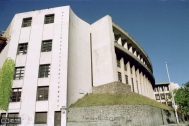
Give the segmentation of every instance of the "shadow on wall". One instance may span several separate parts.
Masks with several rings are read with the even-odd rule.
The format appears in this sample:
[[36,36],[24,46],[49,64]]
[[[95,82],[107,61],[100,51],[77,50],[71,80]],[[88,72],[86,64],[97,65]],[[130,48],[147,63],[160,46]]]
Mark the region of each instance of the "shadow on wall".
[[166,120],[168,124],[172,124],[176,122],[172,120],[171,119],[171,113],[167,110],[163,110],[166,116]]

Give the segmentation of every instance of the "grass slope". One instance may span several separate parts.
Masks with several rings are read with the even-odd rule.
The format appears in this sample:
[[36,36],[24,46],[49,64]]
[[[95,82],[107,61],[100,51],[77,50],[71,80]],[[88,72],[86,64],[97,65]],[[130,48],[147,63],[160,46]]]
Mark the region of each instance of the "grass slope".
[[135,104],[148,105],[164,109],[169,110],[173,110],[172,108],[166,105],[162,104],[144,96],[140,95],[136,93],[132,93],[125,95],[106,94],[94,94],[90,93],[92,94],[87,94],[82,98],[76,101],[77,102],[73,104],[69,107],[80,107],[97,106],[110,105],[127,104]]

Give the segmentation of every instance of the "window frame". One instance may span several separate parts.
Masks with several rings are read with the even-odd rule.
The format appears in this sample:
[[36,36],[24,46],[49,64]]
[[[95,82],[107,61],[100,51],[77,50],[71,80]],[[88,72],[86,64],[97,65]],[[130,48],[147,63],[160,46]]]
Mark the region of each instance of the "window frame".
[[126,83],[127,84],[129,84],[128,77],[128,75],[125,75]]
[[[22,88],[12,88],[11,93],[10,102],[20,102],[21,98],[22,90]],[[14,97],[15,95],[15,101],[11,100],[14,99],[11,97]],[[15,92],[15,90],[16,90],[16,91]]]
[[[34,124],[47,124],[47,117],[48,115],[47,114],[49,113],[45,112],[35,112],[35,119]],[[37,114],[44,114],[46,115],[41,115],[41,116]],[[44,120],[41,119],[44,118]],[[46,122],[41,122],[44,121]],[[40,117],[39,118],[39,116],[40,116]],[[42,116],[44,117],[41,117]],[[37,122],[36,123],[36,121],[37,121]]]
[[25,27],[30,27],[32,22],[32,17],[27,17],[29,18],[23,18],[22,25],[23,29]]
[[61,111],[55,111],[54,114],[54,126],[59,126],[59,123],[61,126]]
[[[41,64],[39,67],[39,73],[38,78],[46,78],[50,77],[50,73],[51,65],[49,64]],[[44,70],[43,71],[43,69],[44,69]],[[48,69],[48,70],[47,71],[47,69]]]
[[[27,54],[28,44],[29,43],[20,43],[19,45],[18,43],[17,55],[23,55]],[[21,46],[22,46],[22,47],[21,48]],[[22,48],[24,49],[21,49]]]
[[49,15],[45,15],[44,22],[44,24],[49,24],[54,23],[54,19],[55,15],[53,14],[47,14]]
[[[14,78],[14,80],[20,80],[24,78],[25,68],[24,66],[22,67],[23,66],[19,67],[15,67]],[[18,76],[19,77],[16,76],[17,74]],[[17,70],[20,69],[19,71]],[[24,72],[22,72],[23,70]]]
[[160,100],[160,95],[159,94],[155,94],[155,96],[156,100]]
[[[41,52],[48,52],[52,51],[52,39],[48,40],[43,40],[42,43],[41,48]],[[45,45],[45,43],[46,43],[46,44]]]
[[[38,86],[37,89],[37,95],[36,100],[39,101],[44,101],[48,100],[49,92],[49,86]],[[41,99],[39,95],[43,96],[41,97]],[[45,96],[46,96],[46,97],[45,98]]]
[[118,81],[121,82],[122,82],[122,77],[121,72],[118,72]]

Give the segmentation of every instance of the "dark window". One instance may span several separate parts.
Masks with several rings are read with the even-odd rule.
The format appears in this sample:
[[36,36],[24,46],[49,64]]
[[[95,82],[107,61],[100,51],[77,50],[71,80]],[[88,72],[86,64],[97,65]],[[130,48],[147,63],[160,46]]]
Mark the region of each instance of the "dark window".
[[6,117],[6,113],[1,113],[1,117]]
[[120,60],[117,60],[117,67],[121,67],[120,62]]
[[127,67],[125,63],[124,68],[124,70],[127,71]]
[[172,102],[167,102],[168,107],[169,106],[172,106]]
[[[9,113],[8,116],[9,117],[13,118],[18,117],[19,114],[17,113]],[[18,124],[9,124],[6,126],[18,126]]]
[[161,94],[161,99],[165,99],[165,95],[163,94]]
[[125,74],[126,84],[128,84],[128,76],[126,75]]
[[20,102],[21,95],[22,89],[20,88],[16,88],[12,89],[11,93],[10,102]]
[[54,14],[50,14],[52,15],[45,15],[45,21],[44,22],[45,24],[54,23]]
[[61,112],[60,111],[56,111],[55,113],[54,122],[54,126],[61,126]]
[[121,72],[118,72],[118,81],[121,82],[122,82],[122,79]]
[[38,101],[43,100],[48,100],[48,95],[49,87],[38,87],[37,92],[37,99]]
[[35,124],[47,124],[47,112],[36,112],[35,115]]
[[159,100],[160,99],[159,94],[155,94],[156,100]]
[[22,27],[27,27],[31,26],[32,18],[24,18],[22,23]]
[[41,52],[47,52],[51,51],[52,47],[52,40],[44,40],[46,41],[42,41],[42,45]]
[[50,64],[46,64],[44,65],[40,65],[39,70],[39,78],[46,78],[50,76]]
[[17,55],[20,55],[27,54],[27,51],[28,43],[22,43],[24,44],[19,44],[18,47]]
[[135,92],[134,89],[134,85],[133,78],[131,78],[132,84],[133,92]]
[[15,70],[14,79],[16,80],[23,79],[24,75],[25,67],[16,67]]

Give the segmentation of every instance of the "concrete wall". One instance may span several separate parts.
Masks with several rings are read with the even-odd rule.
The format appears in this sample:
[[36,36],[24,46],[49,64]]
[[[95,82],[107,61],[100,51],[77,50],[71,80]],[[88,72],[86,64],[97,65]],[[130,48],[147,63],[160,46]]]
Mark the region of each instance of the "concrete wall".
[[114,37],[112,27],[112,21],[111,17],[108,15],[97,21],[91,25],[91,29],[92,37],[91,36],[92,42],[92,56],[93,74],[93,86],[97,86],[108,83],[116,81],[118,81],[117,74],[116,65],[116,61],[114,45]]
[[157,126],[171,123],[176,122],[176,120],[173,112],[171,111],[166,111],[159,108],[154,107],[146,105],[114,105],[110,106],[104,106],[86,107],[70,108],[68,114],[68,121],[67,125],[70,126]]
[[84,96],[87,92],[91,92],[92,88],[91,79],[91,61],[90,42],[90,25],[82,20],[76,16],[72,10],[70,8],[70,12],[69,33],[68,60],[68,97],[67,95],[68,102],[67,104],[68,106],[73,103],[80,98]]

